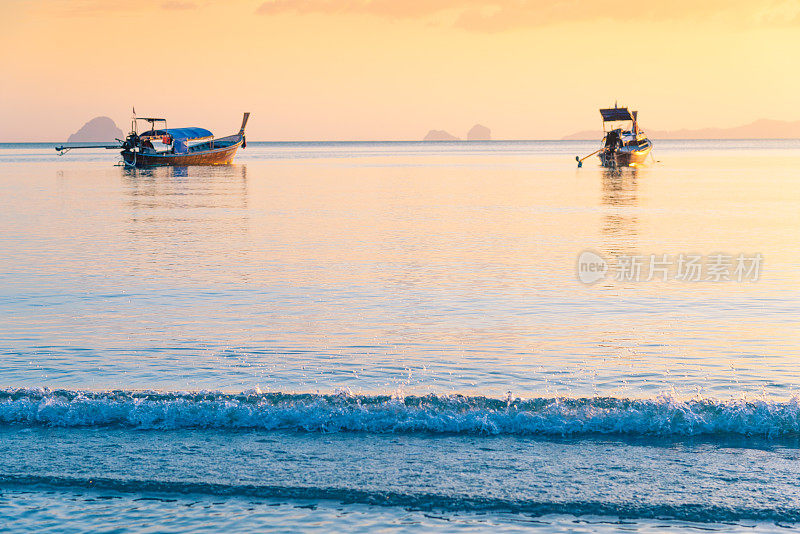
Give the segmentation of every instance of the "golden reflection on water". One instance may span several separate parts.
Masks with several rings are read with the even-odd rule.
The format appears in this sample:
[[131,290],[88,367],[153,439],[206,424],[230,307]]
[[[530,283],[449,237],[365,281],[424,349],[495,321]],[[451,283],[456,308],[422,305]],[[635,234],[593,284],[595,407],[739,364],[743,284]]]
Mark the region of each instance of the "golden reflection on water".
[[625,167],[623,168],[605,169],[601,170],[601,183],[602,197],[601,201],[604,211],[601,233],[604,239],[601,249],[606,257],[616,257],[622,255],[635,255],[639,253],[637,244],[638,230],[638,219],[636,213],[638,207],[637,182],[640,169],[635,167]]
[[[789,387],[798,362],[798,248],[800,191],[793,159],[786,155],[667,151],[653,167],[609,171],[588,165],[576,170],[566,157],[521,151],[491,155],[407,154],[291,160],[255,159],[231,166],[131,170],[94,164],[83,167],[56,162],[34,173],[36,166],[7,166],[0,178],[13,185],[20,202],[11,202],[4,221],[8,235],[33,235],[7,248],[7,260],[20,273],[41,273],[49,286],[38,280],[30,288],[96,294],[100,312],[86,315],[79,306],[42,323],[19,311],[7,329],[23,340],[48,327],[51,345],[124,349],[159,362],[172,352],[151,347],[184,347],[182,367],[199,375],[197,384],[213,387],[270,375],[273,386],[303,391],[347,386],[385,392],[386,384],[404,384],[408,391],[446,391],[498,395],[506,392],[649,395],[669,385],[686,392],[697,387],[720,395],[743,379],[750,391],[772,382]],[[764,277],[756,283],[619,282],[611,278],[590,287],[578,282],[575,271],[577,255],[590,248],[605,256],[760,251],[765,257]],[[103,300],[122,291],[141,292],[128,300]],[[242,360],[237,372],[226,375],[232,353]]]

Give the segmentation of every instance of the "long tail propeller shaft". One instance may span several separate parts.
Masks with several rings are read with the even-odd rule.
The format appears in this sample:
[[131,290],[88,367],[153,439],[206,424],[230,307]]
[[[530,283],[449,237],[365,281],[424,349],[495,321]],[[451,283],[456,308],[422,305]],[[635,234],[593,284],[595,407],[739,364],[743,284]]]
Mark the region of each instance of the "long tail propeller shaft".
[[598,153],[603,149],[601,148],[590,154],[582,158],[578,156],[574,157],[578,163],[578,167],[582,167],[582,164],[584,160]]

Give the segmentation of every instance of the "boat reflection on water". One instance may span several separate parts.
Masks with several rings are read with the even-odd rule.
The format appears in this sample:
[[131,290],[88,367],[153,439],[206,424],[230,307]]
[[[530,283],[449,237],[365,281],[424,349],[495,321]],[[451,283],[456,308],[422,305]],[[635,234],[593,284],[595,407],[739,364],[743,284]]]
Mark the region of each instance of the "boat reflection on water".
[[604,241],[602,251],[607,258],[617,257],[623,255],[634,255],[638,253],[638,230],[639,222],[637,214],[639,205],[638,190],[638,181],[641,171],[635,167],[617,167],[613,168],[602,168],[601,173],[601,204],[603,208],[603,214],[601,232]]
[[[129,210],[130,232],[136,234],[181,236],[187,241],[182,244],[197,243],[199,253],[203,240],[234,239],[247,233],[249,229],[247,165],[241,165],[137,168],[131,167],[119,167]],[[155,244],[152,251],[162,253],[167,249],[159,249],[160,244]],[[168,245],[180,248],[181,242],[177,239]],[[149,243],[142,241],[141,246],[152,247]]]

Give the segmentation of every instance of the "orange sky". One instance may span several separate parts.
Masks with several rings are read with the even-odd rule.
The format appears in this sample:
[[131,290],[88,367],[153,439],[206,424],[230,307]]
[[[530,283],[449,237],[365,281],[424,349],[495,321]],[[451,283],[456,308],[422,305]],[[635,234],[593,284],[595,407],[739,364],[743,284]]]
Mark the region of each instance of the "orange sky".
[[475,122],[491,127],[494,138],[521,139],[557,138],[576,131],[599,128],[597,108],[617,101],[639,108],[643,127],[662,129],[738,126],[761,117],[800,120],[800,0],[728,0],[645,2],[642,12],[613,13],[625,4],[615,0],[426,0],[265,0],[220,2],[209,0],[0,0],[0,140],[62,140],[95,115],[109,115],[127,132],[132,104],[140,115],[154,114],[168,117],[171,126],[204,125],[222,136],[236,131],[243,111],[253,112],[248,131],[252,140],[421,139],[429,129],[444,129],[462,137]]

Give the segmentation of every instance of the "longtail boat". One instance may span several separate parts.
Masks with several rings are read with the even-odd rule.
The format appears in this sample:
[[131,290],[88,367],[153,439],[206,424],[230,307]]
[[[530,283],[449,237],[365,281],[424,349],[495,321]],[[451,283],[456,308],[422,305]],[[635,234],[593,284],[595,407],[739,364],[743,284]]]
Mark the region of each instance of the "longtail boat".
[[[61,154],[73,149],[88,148],[122,149],[120,153],[126,166],[136,167],[208,165],[231,164],[238,147],[246,148],[245,130],[250,114],[244,113],[241,127],[238,133],[222,138],[215,138],[211,131],[204,128],[196,127],[168,128],[166,119],[149,117],[133,119],[130,132],[124,141],[118,139],[120,145],[60,146],[54,148]],[[149,129],[140,134],[138,132],[138,121],[149,122]]]
[[[615,106],[614,108],[600,109],[604,128],[603,148],[599,154],[601,164],[605,167],[617,167],[634,165],[644,163],[652,148],[652,143],[647,137],[644,132],[639,129],[638,118],[638,111],[630,111],[626,108],[620,108]],[[610,122],[611,126],[607,131],[606,128]]]
[[653,144],[639,127],[637,111],[630,111],[625,107],[618,107],[611,108],[599,109],[602,118],[604,136],[601,143],[601,148],[584,158],[576,157],[579,167],[582,166],[582,161],[597,153],[603,167],[622,167],[643,164],[651,151]]

